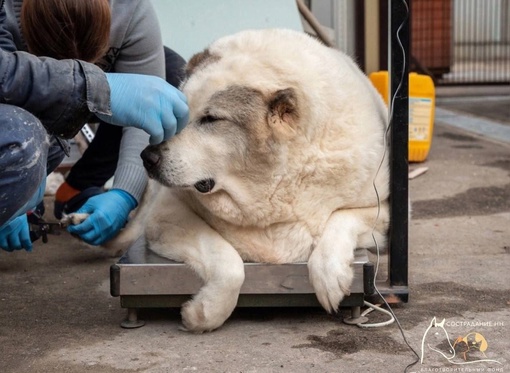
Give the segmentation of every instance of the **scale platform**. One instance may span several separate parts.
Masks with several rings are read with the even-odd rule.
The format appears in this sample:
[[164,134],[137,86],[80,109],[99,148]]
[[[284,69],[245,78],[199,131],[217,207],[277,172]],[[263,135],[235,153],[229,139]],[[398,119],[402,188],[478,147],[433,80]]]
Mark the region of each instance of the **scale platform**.
[[[131,328],[144,325],[137,317],[137,310],[143,308],[166,308],[179,307],[202,287],[202,280],[185,264],[172,261],[159,256],[146,249],[146,241],[142,235],[110,270],[111,296],[120,297],[121,307],[128,309],[128,318],[121,326]],[[237,307],[321,307],[309,282],[307,264],[303,262],[290,264],[273,264],[245,263],[245,280],[240,293]],[[354,278],[351,288],[351,294],[341,302],[340,307],[351,307],[357,311],[363,304],[365,294],[371,294],[369,277],[373,269],[365,249],[356,249],[353,266]]]

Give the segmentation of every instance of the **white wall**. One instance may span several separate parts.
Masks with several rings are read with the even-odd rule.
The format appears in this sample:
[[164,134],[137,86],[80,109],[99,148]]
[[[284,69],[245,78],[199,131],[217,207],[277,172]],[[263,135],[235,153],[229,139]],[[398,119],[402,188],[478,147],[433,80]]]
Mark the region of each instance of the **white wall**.
[[295,0],[151,0],[157,12],[163,37],[164,44],[173,49],[187,60],[195,53],[199,52],[208,46],[213,41],[222,36],[246,29],[254,29],[284,27],[299,30],[303,30],[299,14]]
[[355,37],[354,2],[359,0],[311,0],[311,8],[312,12],[321,24],[332,29],[334,34],[335,44],[339,49],[350,55],[355,55]]

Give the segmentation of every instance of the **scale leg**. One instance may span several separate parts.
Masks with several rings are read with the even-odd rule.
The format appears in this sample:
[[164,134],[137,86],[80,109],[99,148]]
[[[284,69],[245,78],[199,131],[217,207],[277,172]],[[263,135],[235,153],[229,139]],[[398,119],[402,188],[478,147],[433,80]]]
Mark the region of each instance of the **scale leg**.
[[144,321],[138,319],[138,309],[136,308],[128,308],[127,311],[127,318],[122,322],[121,323],[121,328],[132,329],[141,327],[145,325]]
[[343,319],[343,322],[350,325],[354,325],[367,322],[368,318],[364,316],[361,316],[361,307],[359,306],[354,306],[352,307],[351,308],[351,316]]

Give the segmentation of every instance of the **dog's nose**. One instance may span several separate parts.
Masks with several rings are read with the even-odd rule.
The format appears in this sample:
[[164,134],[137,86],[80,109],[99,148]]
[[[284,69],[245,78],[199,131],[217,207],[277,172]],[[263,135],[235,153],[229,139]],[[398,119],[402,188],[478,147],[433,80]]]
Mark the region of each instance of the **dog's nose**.
[[212,179],[203,179],[205,180],[200,180],[200,181],[194,184],[195,189],[202,193],[207,193],[211,191],[214,187],[215,185],[215,181]]
[[161,160],[161,158],[159,154],[153,146],[148,146],[142,151],[141,156],[145,168],[148,170],[155,169],[153,168],[157,167]]

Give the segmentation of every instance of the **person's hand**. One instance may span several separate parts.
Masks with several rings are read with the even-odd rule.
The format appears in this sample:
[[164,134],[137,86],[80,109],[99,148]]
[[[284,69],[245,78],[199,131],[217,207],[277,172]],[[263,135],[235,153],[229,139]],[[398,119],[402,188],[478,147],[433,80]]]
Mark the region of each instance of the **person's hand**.
[[111,124],[122,126],[132,126],[142,129],[150,135],[150,144],[158,144],[180,132],[188,122],[189,111],[185,95],[161,78],[147,75],[118,73],[106,73],[111,92],[110,97],[112,115],[96,114],[100,119]]
[[30,237],[30,230],[26,212],[33,209],[43,200],[46,186],[46,177],[44,177],[36,192],[32,196],[4,225],[0,226],[0,248],[6,251],[13,252],[11,251],[24,249],[29,252],[31,252],[33,247]]
[[92,245],[100,245],[114,237],[124,226],[127,221],[129,214],[137,205],[137,200],[124,190],[117,189],[113,189],[107,192],[92,197],[75,213],[87,213],[91,215],[81,223],[77,225],[68,227],[67,230],[71,233],[77,235],[86,242]]
[[29,252],[32,251],[32,243],[30,237],[29,227],[26,213],[17,217],[4,225],[0,229],[0,248],[6,251],[11,252],[15,250],[19,250],[24,249]]

